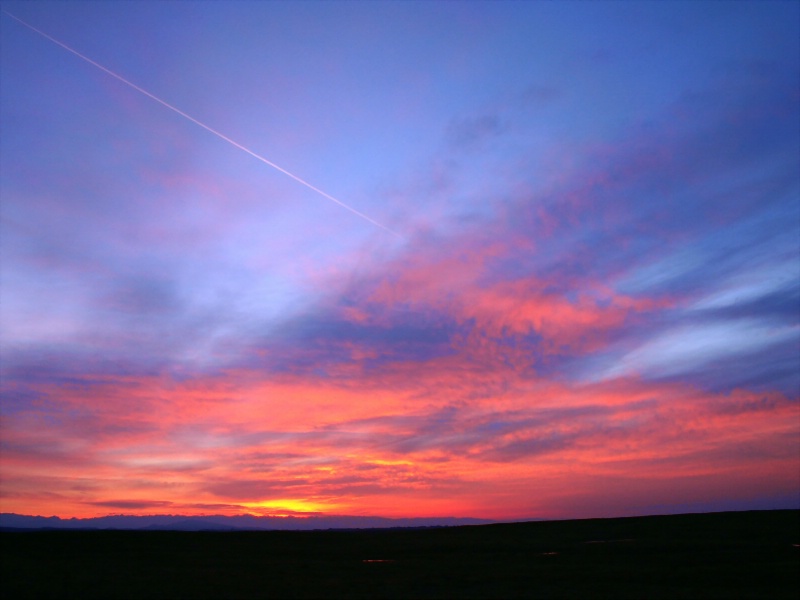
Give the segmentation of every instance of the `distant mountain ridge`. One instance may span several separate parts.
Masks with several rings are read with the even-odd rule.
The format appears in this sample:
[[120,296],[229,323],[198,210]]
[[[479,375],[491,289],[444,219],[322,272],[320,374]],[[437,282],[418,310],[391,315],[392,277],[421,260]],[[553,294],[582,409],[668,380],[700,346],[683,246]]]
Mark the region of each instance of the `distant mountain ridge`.
[[434,527],[487,524],[495,521],[472,518],[396,518],[349,516],[320,516],[298,517],[294,516],[280,517],[241,515],[235,516],[213,515],[194,516],[178,515],[154,515],[150,516],[112,515],[102,517],[64,519],[54,516],[49,517],[21,515],[13,513],[0,513],[0,529],[109,529],[142,530],[203,531],[214,530],[303,530],[388,528],[409,527]]

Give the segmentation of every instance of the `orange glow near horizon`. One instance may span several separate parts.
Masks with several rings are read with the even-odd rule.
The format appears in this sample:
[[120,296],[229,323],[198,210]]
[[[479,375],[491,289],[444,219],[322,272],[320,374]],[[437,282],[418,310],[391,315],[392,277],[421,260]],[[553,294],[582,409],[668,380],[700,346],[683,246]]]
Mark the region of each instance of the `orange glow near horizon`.
[[[617,3],[469,2],[302,3],[54,3],[18,2],[20,19],[184,109],[243,145],[237,148],[3,14],[0,254],[0,511],[70,518],[115,514],[450,517],[514,520],[800,507],[800,296],[798,131],[799,3],[641,3],[632,18],[620,19]],[[262,153],[369,216],[366,221],[264,164]],[[148,52],[124,52],[139,47],[147,23]]]
[[[97,393],[108,399],[135,392],[144,406],[159,398],[154,412],[137,411],[123,419],[116,415],[113,434],[87,428],[86,435],[73,428],[73,437],[52,437],[53,451],[45,460],[24,452],[3,452],[0,462],[5,483],[1,511],[81,518],[109,514],[347,514],[369,516],[476,516],[500,520],[615,512],[615,499],[624,489],[626,497],[640,498],[641,510],[659,503],[689,503],[696,500],[690,480],[707,490],[702,497],[724,490],[730,478],[756,486],[765,481],[789,493],[800,461],[785,445],[795,432],[799,408],[779,393],[759,394],[742,391],[723,397],[675,385],[652,386],[632,379],[577,387],[549,382],[491,399],[491,404],[454,405],[447,400],[447,390],[464,382],[444,383],[442,369],[430,374],[441,390],[416,399],[377,388],[368,392],[296,383],[271,384],[255,382],[234,390],[211,379],[204,387],[196,380],[181,385],[155,380],[104,382]],[[5,434],[9,447],[26,447],[34,438],[42,445],[41,432],[18,428]],[[66,406],[78,406],[89,399],[65,390],[61,395]],[[565,495],[588,498],[585,504],[559,509]],[[604,479],[615,484],[608,489],[599,483]],[[288,410],[277,410],[283,397]]]

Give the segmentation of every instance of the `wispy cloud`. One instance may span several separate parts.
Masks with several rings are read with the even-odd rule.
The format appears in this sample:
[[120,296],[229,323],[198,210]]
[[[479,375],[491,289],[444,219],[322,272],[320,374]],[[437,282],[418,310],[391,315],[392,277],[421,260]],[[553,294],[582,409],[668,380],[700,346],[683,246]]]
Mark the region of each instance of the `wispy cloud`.
[[[9,92],[10,136],[4,136],[3,196],[2,343],[0,348],[3,509],[82,516],[109,509],[135,512],[312,513],[515,517],[630,514],[670,506],[757,506],[796,499],[800,327],[797,242],[798,209],[797,56],[741,36],[764,19],[783,32],[785,18],[740,15],[744,4],[719,19],[732,33],[714,41],[687,22],[680,27],[706,50],[693,57],[643,16],[643,38],[597,8],[598,20],[630,32],[628,37],[549,39],[534,19],[511,18],[508,6],[388,6],[355,11],[400,11],[395,27],[364,13],[375,30],[408,42],[429,29],[437,11],[484,11],[518,42],[497,45],[491,29],[474,38],[483,55],[457,42],[426,38],[430,73],[353,30],[358,48],[327,33],[306,47],[317,62],[284,52],[298,40],[239,38],[251,57],[280,56],[313,72],[307,78],[281,71],[282,85],[248,87],[255,71],[225,52],[218,59],[246,70],[233,88],[257,94],[264,106],[283,106],[285,123],[231,92],[223,107],[215,88],[201,99],[188,83],[173,83],[188,104],[229,125],[254,149],[259,139],[283,143],[297,164],[318,165],[319,185],[337,187],[409,234],[402,244],[348,223],[333,207],[313,208],[285,182],[271,180],[111,88],[132,128],[108,107],[94,113],[104,146],[73,137],[96,121],[45,121],[39,130],[18,94]],[[508,49],[531,39],[560,58],[538,62]],[[4,52],[4,71],[33,97],[37,84]],[[530,4],[518,11],[545,11],[554,31],[573,18],[558,8]],[[269,10],[297,20],[301,8],[252,6],[254,22],[266,23]],[[350,93],[344,83],[360,81],[350,66],[367,76],[370,94]],[[106,45],[69,18],[62,29],[76,28],[101,49]],[[155,72],[155,81],[171,83],[178,68]],[[231,18],[221,6],[201,8],[224,20]],[[47,143],[54,159],[37,165]],[[337,139],[333,158],[319,148]],[[394,72],[363,48],[398,66]]]

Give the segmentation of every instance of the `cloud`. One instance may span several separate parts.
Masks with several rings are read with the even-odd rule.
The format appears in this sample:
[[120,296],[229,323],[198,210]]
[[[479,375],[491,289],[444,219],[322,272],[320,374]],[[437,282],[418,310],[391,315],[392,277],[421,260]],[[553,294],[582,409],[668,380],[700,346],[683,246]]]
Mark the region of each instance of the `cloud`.
[[160,509],[173,507],[173,503],[168,501],[140,500],[101,500],[87,502],[87,504],[104,508],[121,509],[126,510],[135,509]]
[[485,143],[490,139],[503,133],[504,129],[498,116],[489,114],[479,116],[455,120],[450,122],[446,129],[445,136],[449,145],[455,148],[462,149],[472,149]]
[[[74,180],[58,174],[76,205],[64,208],[50,195],[44,203],[14,203],[11,277],[19,296],[4,308],[2,358],[3,501],[131,510],[262,510],[459,511],[495,515],[557,515],[571,507],[589,514],[588,497],[613,513],[668,501],[687,506],[767,481],[775,498],[796,482],[798,301],[796,127],[796,75],[769,64],[750,69],[739,66],[701,90],[689,91],[647,122],[629,125],[609,137],[541,148],[513,113],[496,110],[449,121],[446,146],[427,174],[384,196],[390,201],[441,202],[433,212],[408,220],[409,243],[389,246],[360,239],[317,264],[295,251],[314,236],[265,245],[261,239],[287,225],[266,219],[255,194],[204,177],[184,188],[186,172],[150,173],[157,191],[147,202],[115,212],[103,203],[116,194],[124,201],[125,181]],[[480,156],[482,148],[499,146],[502,166]],[[549,109],[560,110],[552,92],[539,90]],[[32,236],[16,224],[41,223]],[[79,218],[61,221],[72,210]]]
[[610,377],[638,374],[653,377],[672,376],[700,370],[710,363],[747,354],[758,354],[787,341],[800,341],[800,326],[771,327],[755,319],[741,319],[736,321],[712,322],[683,327],[667,332],[649,341],[642,346],[622,357],[619,363],[603,376]]

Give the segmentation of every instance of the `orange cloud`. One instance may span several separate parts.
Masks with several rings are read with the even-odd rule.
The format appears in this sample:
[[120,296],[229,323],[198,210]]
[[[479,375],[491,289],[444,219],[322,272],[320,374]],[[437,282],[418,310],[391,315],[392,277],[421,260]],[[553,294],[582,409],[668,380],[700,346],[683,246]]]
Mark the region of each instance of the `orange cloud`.
[[[754,485],[768,486],[775,494],[792,492],[800,464],[796,450],[798,406],[781,394],[738,391],[731,394],[713,394],[675,384],[652,384],[632,379],[580,385],[506,376],[506,391],[482,397],[453,365],[419,370],[417,379],[398,391],[393,377],[386,387],[354,388],[325,381],[259,380],[256,373],[242,374],[240,386],[230,377],[166,383],[162,380],[104,380],[93,392],[52,391],[51,400],[77,416],[60,427],[50,426],[43,438],[34,413],[3,417],[5,449],[0,461],[3,482],[2,511],[80,516],[106,514],[114,503],[123,513],[145,514],[165,511],[197,515],[209,512],[271,514],[302,512],[397,516],[474,515],[503,518],[623,513],[667,503],[698,503],[725,492],[726,497],[747,497]],[[80,408],[93,416],[78,436],[74,423],[82,423]],[[147,411],[133,403],[127,409],[123,400],[141,400]],[[403,375],[411,378],[412,364]]]

